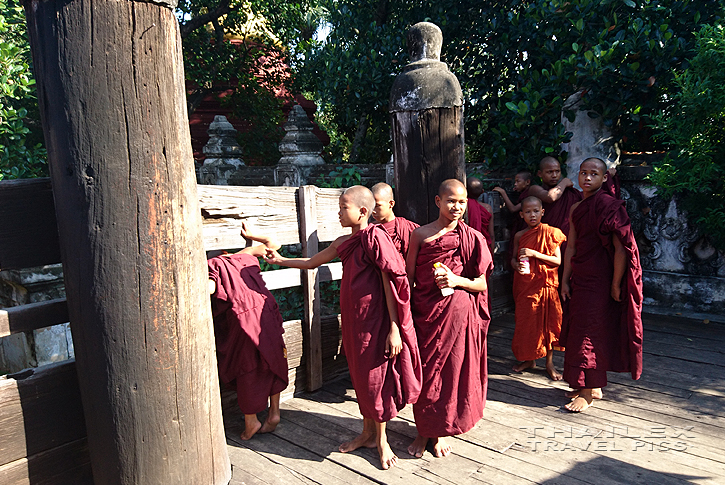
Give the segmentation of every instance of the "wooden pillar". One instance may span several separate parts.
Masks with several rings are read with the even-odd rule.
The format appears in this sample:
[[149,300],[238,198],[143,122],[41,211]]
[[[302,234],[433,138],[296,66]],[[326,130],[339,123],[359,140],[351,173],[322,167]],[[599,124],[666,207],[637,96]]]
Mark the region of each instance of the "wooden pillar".
[[[311,391],[319,389],[323,385],[322,370],[321,304],[319,296],[319,273],[317,269],[303,270],[302,276],[304,299],[304,317],[303,326],[304,348],[306,371],[306,390]],[[300,235],[303,257],[313,257],[318,251],[317,218],[316,186],[307,185],[299,188],[298,195],[300,219]]]
[[396,213],[422,225],[438,218],[438,210],[434,200],[441,182],[452,177],[465,182],[464,124],[461,87],[455,76],[440,59],[442,40],[441,30],[433,23],[421,22],[409,28],[408,39],[411,62],[396,79],[391,91],[390,104],[393,140],[394,176],[396,195]]
[[26,0],[26,11],[51,174],[68,304],[95,484],[228,484],[231,474],[223,427],[209,299],[205,291],[207,275],[185,99],[180,37],[172,6],[124,0]]

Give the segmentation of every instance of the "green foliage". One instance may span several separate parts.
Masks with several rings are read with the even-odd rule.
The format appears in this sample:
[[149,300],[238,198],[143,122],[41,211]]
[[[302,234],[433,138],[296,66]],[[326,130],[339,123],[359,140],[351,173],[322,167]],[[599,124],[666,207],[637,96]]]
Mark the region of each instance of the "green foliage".
[[0,179],[28,178],[47,175],[46,153],[43,147],[35,90],[35,82],[31,70],[30,48],[25,31],[25,20],[23,8],[8,0],[0,0]]
[[675,75],[675,88],[671,93],[673,104],[654,118],[664,143],[670,148],[664,161],[657,164],[650,178],[662,191],[663,196],[679,195],[690,215],[703,229],[717,248],[725,250],[725,152],[725,28],[720,24],[702,27],[697,36],[697,54],[691,61],[688,69]]
[[[362,159],[384,163],[390,158],[388,98],[392,81],[407,62],[406,27],[424,19],[435,23],[443,30],[443,58],[459,78],[466,101],[466,140],[470,162],[489,162],[491,169],[510,169],[535,162],[548,153],[565,159],[559,145],[571,139],[561,121],[562,112],[572,119],[577,109],[586,110],[612,128],[618,141],[630,149],[653,149],[649,118],[670,103],[667,93],[673,88],[674,74],[687,68],[697,26],[723,16],[723,0],[546,0],[476,1],[362,2],[347,0],[327,1],[331,31],[325,42],[310,45],[300,79],[302,87],[318,94],[318,102],[351,146],[362,120],[370,124]],[[564,107],[567,98],[578,95],[579,107]]]
[[330,171],[326,177],[322,175],[319,176],[315,184],[319,187],[332,188],[345,188],[361,184],[362,176],[355,166],[343,167],[338,166],[335,170]]
[[283,121],[282,104],[293,96],[284,88],[292,84],[292,72],[289,65],[294,63],[298,55],[297,46],[305,43],[317,26],[316,2],[312,0],[297,2],[280,2],[269,0],[229,0],[230,11],[187,33],[183,28],[216,8],[219,3],[206,0],[183,0],[178,4],[177,15],[182,24],[185,72],[192,88],[187,96],[190,114],[208,94],[222,95],[222,104],[232,110],[235,117],[243,119],[252,129],[240,133],[239,140],[245,161],[250,164],[273,165],[279,160],[278,143],[285,134],[280,125]]

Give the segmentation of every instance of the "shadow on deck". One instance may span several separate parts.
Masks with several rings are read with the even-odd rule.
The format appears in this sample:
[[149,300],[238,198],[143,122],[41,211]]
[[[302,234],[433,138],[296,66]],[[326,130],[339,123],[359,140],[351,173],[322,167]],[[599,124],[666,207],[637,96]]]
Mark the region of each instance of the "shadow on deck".
[[[416,434],[410,405],[388,424],[390,444],[400,459],[400,465],[393,470],[381,471],[376,450],[366,449],[343,455],[336,450],[339,444],[356,436],[363,426],[349,379],[340,379],[282,404],[282,422],[274,433],[256,436],[245,443],[239,439],[243,421],[233,398],[225,401],[228,450],[233,464],[233,484],[428,484],[496,484],[539,483],[544,484],[725,483],[725,455],[722,451],[725,423],[725,325],[660,316],[645,316],[644,372],[640,381],[632,381],[628,375],[610,373],[604,399],[581,415],[563,411],[565,383],[549,381],[543,367],[518,375],[510,371],[514,359],[509,348],[514,326],[511,314],[493,320],[489,333],[489,393],[484,417],[473,430],[454,439],[452,456],[436,459],[428,450],[421,459],[410,458],[405,450]],[[561,371],[563,355],[556,355],[555,362]]]

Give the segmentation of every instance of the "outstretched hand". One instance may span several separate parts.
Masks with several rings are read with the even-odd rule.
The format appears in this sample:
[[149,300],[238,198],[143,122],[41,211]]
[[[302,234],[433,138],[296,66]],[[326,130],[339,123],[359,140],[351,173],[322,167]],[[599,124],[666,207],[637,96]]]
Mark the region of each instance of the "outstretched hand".
[[501,187],[497,187],[499,186],[495,187],[492,190],[501,194],[505,194],[507,192]]
[[279,265],[283,260],[284,262],[284,257],[279,254],[276,250],[270,248],[266,248],[264,257],[265,261],[271,264],[275,264]]

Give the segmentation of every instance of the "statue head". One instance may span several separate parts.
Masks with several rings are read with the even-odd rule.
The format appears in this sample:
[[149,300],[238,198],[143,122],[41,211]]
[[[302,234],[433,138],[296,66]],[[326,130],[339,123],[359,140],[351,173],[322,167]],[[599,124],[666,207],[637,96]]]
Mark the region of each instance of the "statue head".
[[439,60],[442,46],[442,30],[436,25],[429,22],[419,22],[408,29],[408,44],[409,48],[410,62],[414,62],[426,59]]

